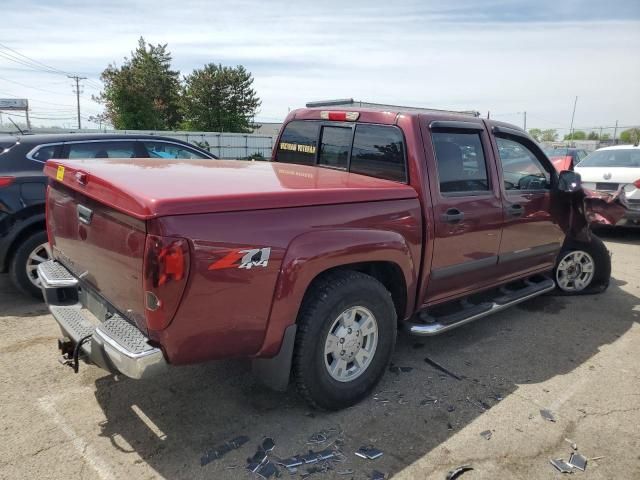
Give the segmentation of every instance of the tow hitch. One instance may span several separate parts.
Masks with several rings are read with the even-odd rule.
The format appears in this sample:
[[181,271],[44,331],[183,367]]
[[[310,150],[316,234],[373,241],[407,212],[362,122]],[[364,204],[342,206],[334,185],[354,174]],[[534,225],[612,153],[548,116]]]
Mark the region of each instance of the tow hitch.
[[79,367],[79,358],[82,345],[91,339],[92,334],[82,338],[76,343],[67,337],[65,337],[58,339],[58,347],[62,354],[59,362],[63,365],[69,366],[73,369],[74,373],[78,373]]

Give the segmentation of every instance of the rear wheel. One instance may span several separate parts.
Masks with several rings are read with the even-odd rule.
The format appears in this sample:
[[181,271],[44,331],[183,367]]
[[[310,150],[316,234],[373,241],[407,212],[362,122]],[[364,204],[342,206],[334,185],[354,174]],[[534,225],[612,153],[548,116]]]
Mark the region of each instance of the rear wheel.
[[14,253],[10,266],[10,276],[15,286],[23,292],[42,300],[42,293],[40,289],[40,281],[37,275],[37,266],[41,263],[51,258],[51,251],[48,242],[46,231],[37,231],[23,240]]
[[314,283],[305,299],[299,317],[293,364],[293,374],[299,391],[308,402],[317,408],[335,410],[353,405],[368,395],[382,377],[390,361],[396,338],[397,325],[395,308],[390,294],[382,284],[372,277],[355,271],[339,271],[325,275]]
[[610,281],[611,265],[610,255],[603,242],[597,237],[592,234],[590,242],[568,241],[559,256],[554,272],[554,279],[559,290],[562,294],[569,295],[600,293],[607,289]]

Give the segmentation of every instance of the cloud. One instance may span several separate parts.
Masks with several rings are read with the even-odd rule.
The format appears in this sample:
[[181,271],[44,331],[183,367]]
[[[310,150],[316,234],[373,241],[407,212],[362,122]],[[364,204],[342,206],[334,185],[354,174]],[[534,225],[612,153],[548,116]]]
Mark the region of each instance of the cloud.
[[[452,6],[443,2],[306,1],[251,1],[219,3],[200,1],[165,2],[146,0],[93,3],[70,0],[52,2],[25,0],[20,11],[6,11],[1,42],[60,69],[83,72],[96,79],[109,62],[119,62],[133,50],[140,35],[152,43],[168,43],[176,67],[184,74],[208,62],[245,65],[254,75],[256,88],[262,100],[261,119],[282,119],[290,107],[298,107],[310,100],[351,97],[362,100],[442,108],[489,110],[509,121],[520,121],[520,111],[529,111],[529,126],[550,127],[568,125],[574,96],[579,96],[576,124],[590,126],[619,122],[638,123],[640,65],[634,47],[640,43],[640,4],[636,0],[601,3],[578,1],[461,1]],[[73,95],[64,78],[9,69],[20,65],[0,63],[0,76],[61,93],[55,96],[0,81],[0,92],[26,95],[37,100],[73,104]],[[99,109],[87,96],[95,90],[88,86],[84,101],[88,108]]]

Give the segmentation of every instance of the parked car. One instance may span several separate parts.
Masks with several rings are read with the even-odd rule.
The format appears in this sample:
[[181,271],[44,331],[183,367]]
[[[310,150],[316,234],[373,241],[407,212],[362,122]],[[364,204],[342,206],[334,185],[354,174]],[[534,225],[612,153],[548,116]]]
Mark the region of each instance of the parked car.
[[[256,375],[274,388],[285,389],[292,375],[301,394],[314,406],[333,410],[355,404],[372,390],[389,365],[399,325],[413,336],[436,335],[557,288],[564,294],[599,293],[609,286],[610,257],[602,241],[591,235],[581,208],[586,202],[575,172],[558,172],[526,131],[504,123],[453,114],[309,108],[290,112],[274,149],[272,162],[193,162],[188,164],[150,159],[127,161],[50,160],[44,170],[52,180],[47,199],[47,223],[54,259],[37,267],[48,306],[63,333],[58,344],[68,363],[77,370],[79,355],[107,370],[143,379],[175,366],[232,357],[251,357]],[[504,167],[498,152],[511,150],[519,162]]]
[[576,166],[575,171],[581,175],[584,187],[591,190],[606,192],[613,192],[623,188],[629,208],[620,223],[622,225],[640,225],[640,145],[619,145],[599,149],[585,158]]
[[573,170],[576,164],[578,163],[590,153],[583,149],[567,147],[555,147],[550,149],[546,149],[545,153],[549,158],[558,172],[566,170]]
[[211,159],[216,157],[206,151],[187,143],[169,138],[148,135],[80,134],[59,135],[27,135],[19,137],[0,136],[0,171],[0,272],[8,271],[15,286],[24,292],[42,299],[36,269],[38,264],[51,257],[45,230],[45,194],[47,179],[43,172],[44,163],[51,158],[132,158],[143,157]]

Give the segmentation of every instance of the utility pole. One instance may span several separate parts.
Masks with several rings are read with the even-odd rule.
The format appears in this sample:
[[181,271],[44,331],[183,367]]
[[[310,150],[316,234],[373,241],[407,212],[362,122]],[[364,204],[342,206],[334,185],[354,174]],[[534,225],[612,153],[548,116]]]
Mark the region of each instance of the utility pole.
[[29,115],[29,108],[28,99],[25,111],[26,120],[27,126],[27,128],[30,132],[31,128],[31,127]]
[[613,139],[613,143],[614,145],[617,144],[616,140],[618,124],[618,120],[616,120],[614,132]]
[[524,119],[523,121],[524,127],[525,132],[527,128],[527,113],[525,110],[523,113],[523,117]]
[[77,99],[77,118],[78,128],[80,131],[81,127],[80,104],[80,87],[79,83],[81,79],[82,80],[86,79],[86,77],[81,77],[76,75],[72,76],[71,75],[67,77],[74,80],[76,85],[75,87],[75,91]]
[[573,140],[573,127],[575,114],[578,97],[577,95],[575,98],[572,116],[570,130],[570,139]]

